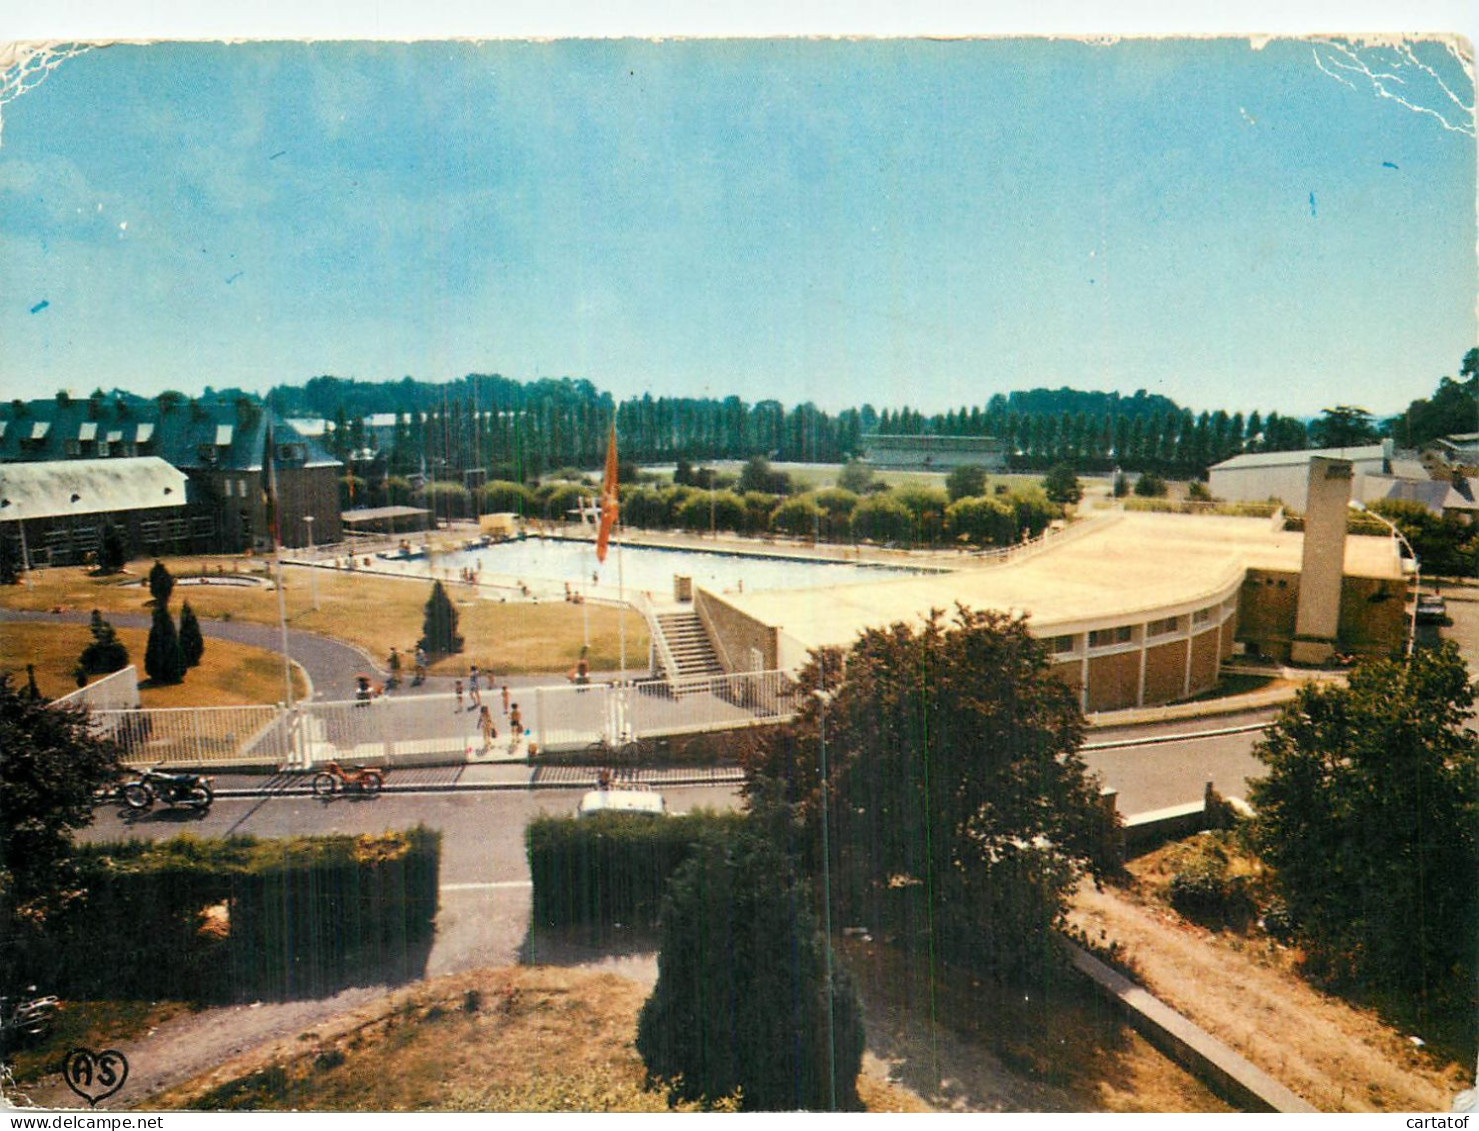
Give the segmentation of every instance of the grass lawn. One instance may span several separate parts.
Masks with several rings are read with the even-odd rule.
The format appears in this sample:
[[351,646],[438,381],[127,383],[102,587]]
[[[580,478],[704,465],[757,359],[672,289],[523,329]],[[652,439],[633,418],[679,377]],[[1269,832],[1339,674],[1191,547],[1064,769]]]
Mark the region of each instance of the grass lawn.
[[[670,1110],[662,1092],[645,1088],[643,1065],[633,1045],[637,1013],[648,992],[641,984],[609,974],[552,967],[521,967],[456,974],[404,990],[301,1035],[236,1059],[149,1102],[151,1109],[388,1111],[663,1112]],[[859,1089],[871,1111],[928,1111],[909,1093],[864,1078]]]
[[[433,664],[432,671],[460,672],[473,661],[501,673],[564,672],[575,665],[584,637],[586,612],[589,620],[591,668],[606,671],[619,667],[620,610],[604,606],[576,606],[562,602],[504,603],[471,598],[466,590],[454,585],[449,591],[459,611],[459,630],[467,642],[463,654]],[[424,604],[431,590],[429,581],[320,570],[316,581],[320,610],[314,611],[310,578],[303,568],[285,569],[285,601],[289,626],[359,644],[382,664],[392,645],[411,653],[421,633]],[[32,588],[22,585],[0,589],[0,605],[18,609],[48,610],[56,606],[83,611],[148,612],[148,589],[124,583],[143,579],[152,563],[142,559],[132,562],[124,578],[92,578],[85,569],[62,567],[34,571]],[[269,586],[246,587],[219,585],[178,586],[171,604],[188,599],[202,621],[226,617],[268,624],[278,623],[277,592]],[[213,574],[219,562],[228,573],[265,570],[261,559],[191,558],[164,559],[176,577],[208,571]],[[644,664],[649,642],[641,615],[625,611],[627,666]]]
[[[277,703],[284,698],[283,669],[280,657],[275,652],[232,642],[208,639],[200,665],[190,671],[182,684],[154,688],[144,677],[142,669],[148,634],[147,629],[117,628],[117,634],[128,650],[130,661],[140,670],[142,706],[149,708],[223,706],[247,703]],[[38,689],[49,698],[57,698],[77,689],[72,673],[81,650],[92,640],[87,625],[33,623],[11,623],[0,634],[0,670],[11,670],[14,686],[24,686],[26,664],[34,664]],[[295,696],[303,696],[307,689],[300,672],[295,671]]]

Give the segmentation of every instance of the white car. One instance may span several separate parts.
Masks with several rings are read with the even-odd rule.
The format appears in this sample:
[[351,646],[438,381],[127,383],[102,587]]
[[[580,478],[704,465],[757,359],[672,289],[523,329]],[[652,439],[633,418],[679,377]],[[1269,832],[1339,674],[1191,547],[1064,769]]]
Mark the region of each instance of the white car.
[[651,790],[631,789],[597,789],[586,792],[577,809],[577,817],[586,818],[601,813],[622,813],[658,817],[664,816],[667,812],[665,800],[661,794]]

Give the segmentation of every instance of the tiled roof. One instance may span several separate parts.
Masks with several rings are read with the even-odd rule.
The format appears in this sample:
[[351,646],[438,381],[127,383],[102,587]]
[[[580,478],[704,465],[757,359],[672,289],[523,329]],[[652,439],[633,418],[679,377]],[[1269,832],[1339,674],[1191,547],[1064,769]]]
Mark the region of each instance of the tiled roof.
[[158,457],[108,459],[84,459],[0,464],[0,521],[186,506],[186,476]]
[[1237,470],[1306,464],[1314,457],[1340,459],[1362,462],[1382,460],[1390,453],[1386,443],[1343,448],[1315,449],[1244,454],[1232,457],[1213,466],[1212,470]]
[[[110,446],[120,443],[135,445],[134,456],[157,456],[180,469],[216,468],[232,471],[259,471],[269,423],[279,448],[279,465],[285,467],[341,465],[319,442],[301,435],[263,405],[205,400],[163,407],[156,401],[115,402],[106,399],[97,404],[85,399],[60,402],[54,398],[21,403],[19,413],[15,403],[0,403],[0,463],[49,461],[80,457],[75,448],[68,450],[68,442],[93,443],[102,435]],[[82,459],[97,454],[83,449]]]

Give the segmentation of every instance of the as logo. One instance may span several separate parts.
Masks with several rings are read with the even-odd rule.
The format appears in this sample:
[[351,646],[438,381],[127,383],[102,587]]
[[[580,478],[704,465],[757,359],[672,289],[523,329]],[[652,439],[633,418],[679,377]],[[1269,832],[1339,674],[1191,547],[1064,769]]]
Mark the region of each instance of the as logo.
[[97,1054],[85,1048],[75,1048],[68,1053],[63,1068],[64,1079],[71,1090],[95,1107],[98,1102],[116,1093],[123,1087],[128,1075],[128,1063],[123,1053],[110,1049]]

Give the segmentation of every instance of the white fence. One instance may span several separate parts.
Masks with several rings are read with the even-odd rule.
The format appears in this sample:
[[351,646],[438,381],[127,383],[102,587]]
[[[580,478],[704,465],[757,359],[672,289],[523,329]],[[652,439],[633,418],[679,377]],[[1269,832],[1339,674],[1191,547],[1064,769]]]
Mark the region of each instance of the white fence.
[[134,665],[130,665],[55,700],[56,704],[85,707],[95,710],[113,710],[130,709],[139,705],[137,670]]
[[497,694],[484,695],[497,736],[485,741],[478,706],[470,697],[445,694],[382,696],[374,700],[300,704],[291,710],[275,706],[114,710],[92,710],[93,727],[121,742],[127,764],[211,767],[307,767],[331,761],[393,765],[524,759],[534,750],[575,751],[596,743],[689,734],[786,721],[794,712],[793,683],[786,673],[771,671],[673,681],[644,681],[621,684],[562,685],[519,690],[513,698],[526,733],[516,734]]
[[96,732],[115,738],[123,747],[125,763],[132,766],[160,764],[188,766],[280,765],[287,761],[286,711],[267,705],[206,708],[92,710],[89,717]]

